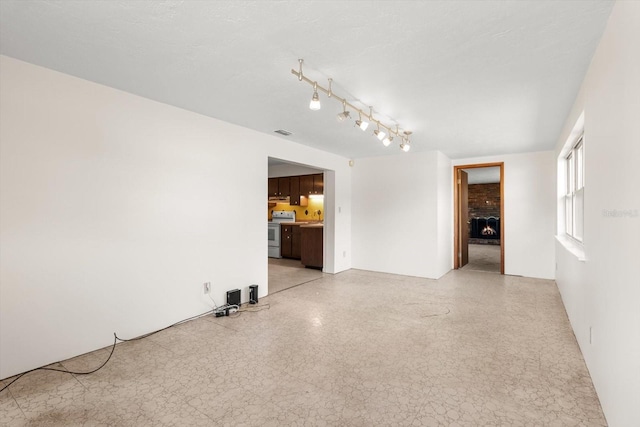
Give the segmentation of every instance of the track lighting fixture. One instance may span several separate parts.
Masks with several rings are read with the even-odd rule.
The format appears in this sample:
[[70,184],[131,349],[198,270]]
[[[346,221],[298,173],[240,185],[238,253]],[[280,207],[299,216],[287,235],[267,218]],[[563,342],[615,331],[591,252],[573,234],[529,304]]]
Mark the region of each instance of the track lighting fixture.
[[365,120],[364,122],[362,119],[362,115],[360,111],[359,112],[359,119],[355,121],[356,126],[358,126],[362,131],[366,131],[366,128],[367,130],[369,123]]
[[349,111],[346,110],[346,101],[343,101],[343,112],[339,113],[337,116],[337,120],[340,122],[342,122],[350,117],[350,115]]
[[379,123],[378,126],[376,130],[374,131],[374,135],[380,140],[382,141],[385,138],[386,134],[385,132],[381,131],[380,131],[379,127]]
[[[365,131],[371,122],[376,124],[376,129],[373,133],[382,142],[385,147],[390,145],[394,139],[393,135],[401,138],[400,148],[405,152],[410,151],[410,143],[409,138],[411,131],[401,131],[398,125],[395,126],[395,130],[381,121],[373,118],[373,107],[369,105],[369,114],[367,115],[359,108],[350,103],[344,98],[337,96],[332,89],[332,78],[328,78],[328,89],[319,86],[317,82],[309,79],[303,73],[303,59],[299,59],[299,70],[292,69],[291,73],[295,75],[299,81],[305,81],[313,86],[313,94],[309,106],[310,110],[319,110],[321,106],[318,93],[318,90],[322,91],[330,98],[334,98],[342,103],[343,111],[337,114],[337,121],[342,122],[350,118],[350,113],[348,108],[358,113],[358,118],[355,123],[361,130]],[[363,114],[368,120],[363,120]],[[383,132],[386,128],[387,133]]]
[[407,152],[411,149],[409,138],[412,133],[413,132],[408,131],[404,131],[403,134],[402,138],[402,142],[400,145],[400,149],[405,152]]
[[314,83],[314,92],[311,99],[309,106],[310,109],[315,111],[316,110],[320,110],[321,106],[317,90],[317,83]]
[[[382,141],[384,146],[387,147],[391,144],[394,138],[391,136],[392,130],[389,130],[389,135],[385,137]],[[396,136],[399,135],[399,126],[396,124],[395,134]]]

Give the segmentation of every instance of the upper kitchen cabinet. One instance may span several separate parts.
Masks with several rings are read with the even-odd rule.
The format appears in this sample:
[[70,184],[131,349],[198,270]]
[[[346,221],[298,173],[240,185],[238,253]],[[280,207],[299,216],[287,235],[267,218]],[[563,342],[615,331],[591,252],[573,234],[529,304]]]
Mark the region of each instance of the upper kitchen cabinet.
[[300,195],[306,195],[323,194],[323,174],[316,174],[312,175],[304,175],[300,176]]
[[293,206],[301,206],[300,180],[300,176],[289,176],[289,181],[290,197],[289,204]]
[[312,195],[319,195],[323,194],[323,174],[312,174],[306,175],[268,178],[268,194],[271,204],[288,199],[291,206],[299,206],[303,207],[308,205],[308,198]]
[[282,197],[286,197],[290,196],[290,178],[288,177],[282,177],[278,178],[278,196]]
[[303,195],[307,195],[312,194],[313,188],[313,175],[303,175],[299,177],[299,182],[300,188],[299,186],[300,194]]
[[311,194],[323,194],[324,185],[323,180],[323,174],[314,174],[313,177],[313,193]]
[[277,178],[268,178],[268,197],[278,197],[285,198],[290,195],[290,177],[281,177]]
[[277,197],[278,195],[278,178],[269,178],[268,181],[268,197]]

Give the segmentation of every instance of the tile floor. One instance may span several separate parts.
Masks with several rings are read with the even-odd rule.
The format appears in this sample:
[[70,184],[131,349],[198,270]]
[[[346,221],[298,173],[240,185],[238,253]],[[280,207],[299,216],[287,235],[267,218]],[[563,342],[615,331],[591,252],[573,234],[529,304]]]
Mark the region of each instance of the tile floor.
[[[43,371],[30,373],[0,394],[0,424],[14,426],[102,425],[107,426],[399,426],[478,425],[597,426],[606,425],[588,373],[569,324],[554,281],[454,270],[438,281],[355,270],[334,274],[261,298],[262,311],[242,313],[239,317],[203,317],[138,341],[118,344],[110,362],[94,375],[79,376]],[[59,363],[67,369],[82,370],[98,366],[109,354],[108,348]]]
[[469,263],[462,268],[464,270],[480,271],[500,273],[500,252],[501,250],[499,245],[469,244]]
[[304,267],[299,260],[280,258],[268,258],[268,269],[269,291],[271,294],[323,277],[324,273],[320,270],[308,268]]

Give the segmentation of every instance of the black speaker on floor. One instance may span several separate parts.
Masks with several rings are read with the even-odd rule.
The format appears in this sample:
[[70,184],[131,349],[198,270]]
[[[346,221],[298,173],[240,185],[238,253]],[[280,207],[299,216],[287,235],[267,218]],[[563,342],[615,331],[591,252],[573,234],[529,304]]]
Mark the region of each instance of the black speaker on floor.
[[227,305],[234,305],[238,307],[239,309],[241,302],[241,292],[238,288],[233,290],[227,291]]
[[249,303],[252,304],[257,304],[258,302],[258,285],[249,285]]

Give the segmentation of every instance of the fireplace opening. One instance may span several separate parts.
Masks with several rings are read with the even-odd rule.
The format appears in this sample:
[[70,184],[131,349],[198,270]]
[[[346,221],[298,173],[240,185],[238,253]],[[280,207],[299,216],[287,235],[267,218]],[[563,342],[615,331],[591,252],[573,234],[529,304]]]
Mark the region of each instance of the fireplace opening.
[[500,244],[500,217],[475,217],[470,220],[469,238],[470,238],[469,243]]

